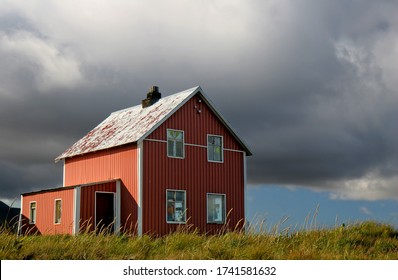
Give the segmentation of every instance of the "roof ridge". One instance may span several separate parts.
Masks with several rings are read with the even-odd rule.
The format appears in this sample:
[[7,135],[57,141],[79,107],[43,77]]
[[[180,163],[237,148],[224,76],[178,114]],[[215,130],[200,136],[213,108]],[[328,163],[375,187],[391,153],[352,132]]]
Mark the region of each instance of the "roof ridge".
[[199,93],[211,109],[245,149],[248,155],[252,154],[250,150],[247,146],[234,130],[229,123],[215,107],[211,101],[204,93],[200,86],[196,86],[186,90],[172,94],[162,98],[152,105],[144,108],[140,105],[138,105],[112,112],[106,119],[92,129],[84,136],[67,149],[55,159],[56,162],[62,159],[107,149],[131,143],[140,142],[156,129],[190,99],[194,95]]
[[156,125],[164,120],[192,95],[198,91],[201,87],[197,86],[192,88],[163,97],[156,103],[143,109],[141,105],[137,105],[116,111],[112,112],[109,116],[91,130],[55,159],[56,162],[64,158],[70,157],[87,153],[106,149],[130,143],[136,142],[149,132],[151,132]]
[[[184,93],[196,91],[201,86],[196,86],[189,89],[179,92],[171,94],[161,98],[159,101],[163,101],[176,96]],[[123,111],[131,110],[137,107],[143,107],[141,106],[143,105],[140,104],[136,105],[122,109],[117,110],[110,113],[110,115],[117,113],[119,113]],[[151,107],[149,106],[150,107],[142,108],[143,110]]]

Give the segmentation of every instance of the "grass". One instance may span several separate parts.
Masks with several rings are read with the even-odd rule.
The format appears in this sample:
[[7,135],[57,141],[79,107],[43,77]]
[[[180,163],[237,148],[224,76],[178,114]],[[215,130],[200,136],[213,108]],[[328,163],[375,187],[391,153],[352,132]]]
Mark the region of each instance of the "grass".
[[328,229],[303,229],[293,233],[283,230],[278,231],[278,226],[274,227],[271,231],[258,233],[255,229],[247,234],[240,232],[229,232],[217,235],[203,235],[191,230],[181,230],[172,234],[158,238],[145,235],[141,237],[123,235],[117,236],[104,233],[84,233],[76,236],[64,235],[51,235],[46,236],[32,235],[18,237],[5,226],[0,231],[0,259],[44,259],[48,260],[57,259],[88,260],[116,259],[120,260],[133,259],[137,260],[158,259],[199,259],[203,260],[258,259],[284,260],[291,259],[321,259],[334,260],[357,259],[365,260],[370,259],[378,260],[393,259],[398,259],[398,231],[389,225],[372,222],[365,222],[356,224]]

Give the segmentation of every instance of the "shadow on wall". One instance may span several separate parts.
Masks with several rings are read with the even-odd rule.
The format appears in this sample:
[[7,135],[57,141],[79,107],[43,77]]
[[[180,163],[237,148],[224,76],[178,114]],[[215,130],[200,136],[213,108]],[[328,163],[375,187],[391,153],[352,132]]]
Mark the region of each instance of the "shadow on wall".
[[[29,218],[24,215],[21,215],[21,224],[19,232],[19,234],[26,235],[37,234],[41,234],[41,233],[38,229],[35,224],[30,223]],[[18,225],[18,222],[17,223]]]
[[19,218],[20,208],[16,208],[9,206],[3,202],[0,201],[0,223],[1,227],[5,228],[12,231],[16,233],[18,228],[18,222]]

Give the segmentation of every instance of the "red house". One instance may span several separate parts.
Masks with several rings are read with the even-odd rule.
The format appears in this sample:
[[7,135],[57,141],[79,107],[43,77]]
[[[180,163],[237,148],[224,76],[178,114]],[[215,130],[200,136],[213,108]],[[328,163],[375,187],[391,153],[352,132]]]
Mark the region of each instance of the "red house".
[[85,230],[100,229],[104,227],[115,232],[132,232],[139,235],[146,234],[163,235],[176,230],[180,225],[187,225],[197,229],[202,233],[213,233],[223,229],[243,228],[245,222],[246,156],[252,155],[250,150],[208,98],[199,86],[162,98],[157,87],[152,87],[140,105],[114,112],[94,129],[55,159],[64,163],[63,187],[21,194],[20,233],[35,232],[46,234],[66,233],[75,234]]

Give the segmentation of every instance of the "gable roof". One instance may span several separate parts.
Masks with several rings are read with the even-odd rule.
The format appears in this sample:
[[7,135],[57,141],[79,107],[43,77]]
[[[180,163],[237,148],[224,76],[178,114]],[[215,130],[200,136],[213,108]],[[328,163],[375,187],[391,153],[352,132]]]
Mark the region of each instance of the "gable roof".
[[248,155],[252,155],[250,150],[240,137],[236,133],[229,124],[215,108],[211,102],[204,94],[201,88],[198,86],[193,88],[162,98],[153,105],[145,108],[139,105],[111,113],[111,115],[60,155],[54,160],[57,162],[62,159],[88,153],[106,149],[130,143],[138,142],[143,140],[166,120],[176,111],[184,105],[191,97],[198,93],[206,103],[242,146]]

